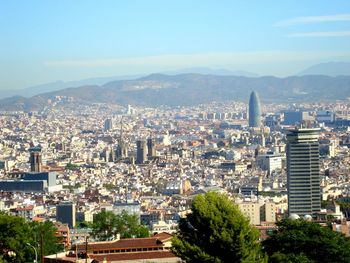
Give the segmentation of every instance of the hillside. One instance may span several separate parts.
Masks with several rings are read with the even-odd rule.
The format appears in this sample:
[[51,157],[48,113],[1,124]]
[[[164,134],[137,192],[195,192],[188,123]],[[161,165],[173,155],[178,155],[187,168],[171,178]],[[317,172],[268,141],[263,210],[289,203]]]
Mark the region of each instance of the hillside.
[[345,76],[333,77],[316,75],[308,76],[296,76],[284,78],[278,78],[270,76],[252,78],[235,76],[223,76],[192,74],[184,74],[172,76],[161,74],[154,74],[135,80],[121,80],[110,82],[102,86],[92,85],[75,88],[70,88],[42,94],[26,99],[22,97],[16,97],[0,100],[0,107],[4,109],[10,106],[12,108],[16,105],[24,109],[29,109],[32,107],[41,107],[47,100],[57,96],[65,96],[74,97],[77,101],[92,102],[143,105],[147,106],[170,105],[193,105],[212,101],[239,100],[247,101],[250,93],[253,90],[257,91],[261,98],[262,102],[274,102],[331,101],[344,99],[350,95],[350,76]]

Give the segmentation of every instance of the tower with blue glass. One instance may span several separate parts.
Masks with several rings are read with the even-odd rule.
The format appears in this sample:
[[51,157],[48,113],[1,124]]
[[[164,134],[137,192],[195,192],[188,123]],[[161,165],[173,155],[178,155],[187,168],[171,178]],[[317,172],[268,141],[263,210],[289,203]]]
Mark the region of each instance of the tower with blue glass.
[[261,115],[260,102],[258,94],[254,91],[253,91],[250,96],[249,103],[249,127],[260,127],[261,123]]

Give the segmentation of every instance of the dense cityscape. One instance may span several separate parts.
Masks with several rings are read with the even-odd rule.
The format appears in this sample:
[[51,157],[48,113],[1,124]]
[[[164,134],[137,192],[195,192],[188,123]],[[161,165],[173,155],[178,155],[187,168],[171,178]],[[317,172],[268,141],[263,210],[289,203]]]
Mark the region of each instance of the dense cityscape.
[[209,104],[189,107],[172,107],[146,108],[129,105],[125,107],[102,104],[79,105],[70,97],[57,97],[50,106],[39,112],[1,112],[1,154],[0,209],[30,221],[52,221],[63,238],[64,249],[70,252],[72,245],[87,242],[96,242],[89,227],[95,215],[103,211],[111,211],[119,216],[124,211],[137,216],[137,220],[149,229],[151,236],[162,233],[175,234],[179,219],[186,216],[190,211],[192,201],[195,196],[213,191],[225,193],[233,198],[241,211],[260,232],[260,240],[275,228],[275,223],[282,218],[303,218],[325,224],[332,218],[332,229],[349,236],[348,209],[339,205],[341,201],[348,202],[349,190],[349,121],[350,106],[348,102],[300,104],[262,104],[256,92],[252,92],[249,102],[213,102]]

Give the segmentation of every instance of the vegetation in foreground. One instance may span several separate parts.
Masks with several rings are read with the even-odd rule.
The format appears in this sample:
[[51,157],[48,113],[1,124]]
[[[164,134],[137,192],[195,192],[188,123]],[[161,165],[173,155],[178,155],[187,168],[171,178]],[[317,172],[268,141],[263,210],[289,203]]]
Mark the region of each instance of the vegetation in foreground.
[[313,222],[309,222],[301,219],[293,221],[289,219],[283,220],[277,223],[277,228],[269,238],[262,242],[258,242],[259,232],[249,224],[249,220],[242,214],[237,206],[226,195],[211,192],[204,195],[197,195],[192,205],[192,213],[180,221],[178,233],[174,236],[172,251],[178,256],[187,262],[250,262],[293,263],[350,263],[350,239],[339,233],[333,231],[329,227],[325,227]]
[[205,195],[198,195],[194,200],[192,204],[192,212],[185,218],[180,220],[178,233],[173,239],[172,249],[175,254],[188,262],[262,262],[264,259],[260,244],[258,243],[259,234],[258,230],[251,226],[249,220],[240,212],[238,207],[224,195],[210,192]]
[[[194,200],[192,206],[192,213],[185,218],[180,220],[178,233],[173,238],[173,252],[187,262],[250,262],[293,263],[350,263],[350,239],[339,233],[333,231],[328,227],[321,226],[316,223],[305,221],[301,219],[292,221],[288,219],[278,222],[276,229],[269,238],[262,242],[258,242],[259,232],[249,222],[239,209],[227,196],[213,192],[203,195],[198,195]],[[56,229],[52,222],[26,222],[23,218],[9,215],[0,211],[0,262],[32,262],[35,257],[34,249],[29,244],[35,247],[38,253],[38,259],[40,263],[40,239],[42,234],[44,242],[43,250],[45,255],[53,254],[63,250],[63,246],[56,236]],[[100,240],[111,240],[119,233],[122,238],[135,237],[146,237],[150,235],[148,229],[139,223],[136,216],[125,213],[118,216],[110,212],[102,212],[96,215],[92,228],[94,237]]]
[[343,263],[350,262],[350,239],[339,233],[334,231],[328,227],[322,226],[317,223],[305,221],[301,219],[292,221],[288,219],[277,223],[277,230],[266,240],[262,244],[264,250],[269,256],[271,262],[332,262]]
[[52,222],[47,221],[43,223],[33,222],[26,222],[23,218],[9,215],[5,213],[0,212],[0,262],[33,262],[35,258],[35,254],[34,249],[30,245],[34,246],[36,248],[38,255],[38,261],[40,262],[41,255],[40,254],[40,243],[41,235],[43,235],[44,244],[43,247],[43,254],[46,255],[53,254],[62,251],[64,249],[58,237],[56,237],[56,228]]

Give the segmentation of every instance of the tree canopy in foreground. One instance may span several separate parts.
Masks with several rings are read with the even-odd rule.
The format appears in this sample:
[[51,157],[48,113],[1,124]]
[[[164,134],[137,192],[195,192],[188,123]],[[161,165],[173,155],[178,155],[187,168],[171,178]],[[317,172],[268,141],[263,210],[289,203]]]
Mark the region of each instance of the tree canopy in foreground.
[[172,241],[172,251],[178,256],[187,262],[241,262],[246,263],[259,262],[263,261],[259,241],[258,243],[259,232],[252,226],[247,218],[241,213],[239,209],[226,195],[213,192],[210,192],[204,195],[197,195],[193,201],[191,209],[192,211],[187,217],[180,220],[179,225],[179,230]]
[[288,219],[277,222],[277,230],[273,233],[271,237],[266,240],[262,243],[264,250],[269,256],[269,262],[276,263],[299,262],[303,263],[304,262],[341,263],[350,262],[350,239],[339,233],[334,231],[328,227],[321,226],[317,223],[305,221],[301,219],[292,221],[293,220]]

